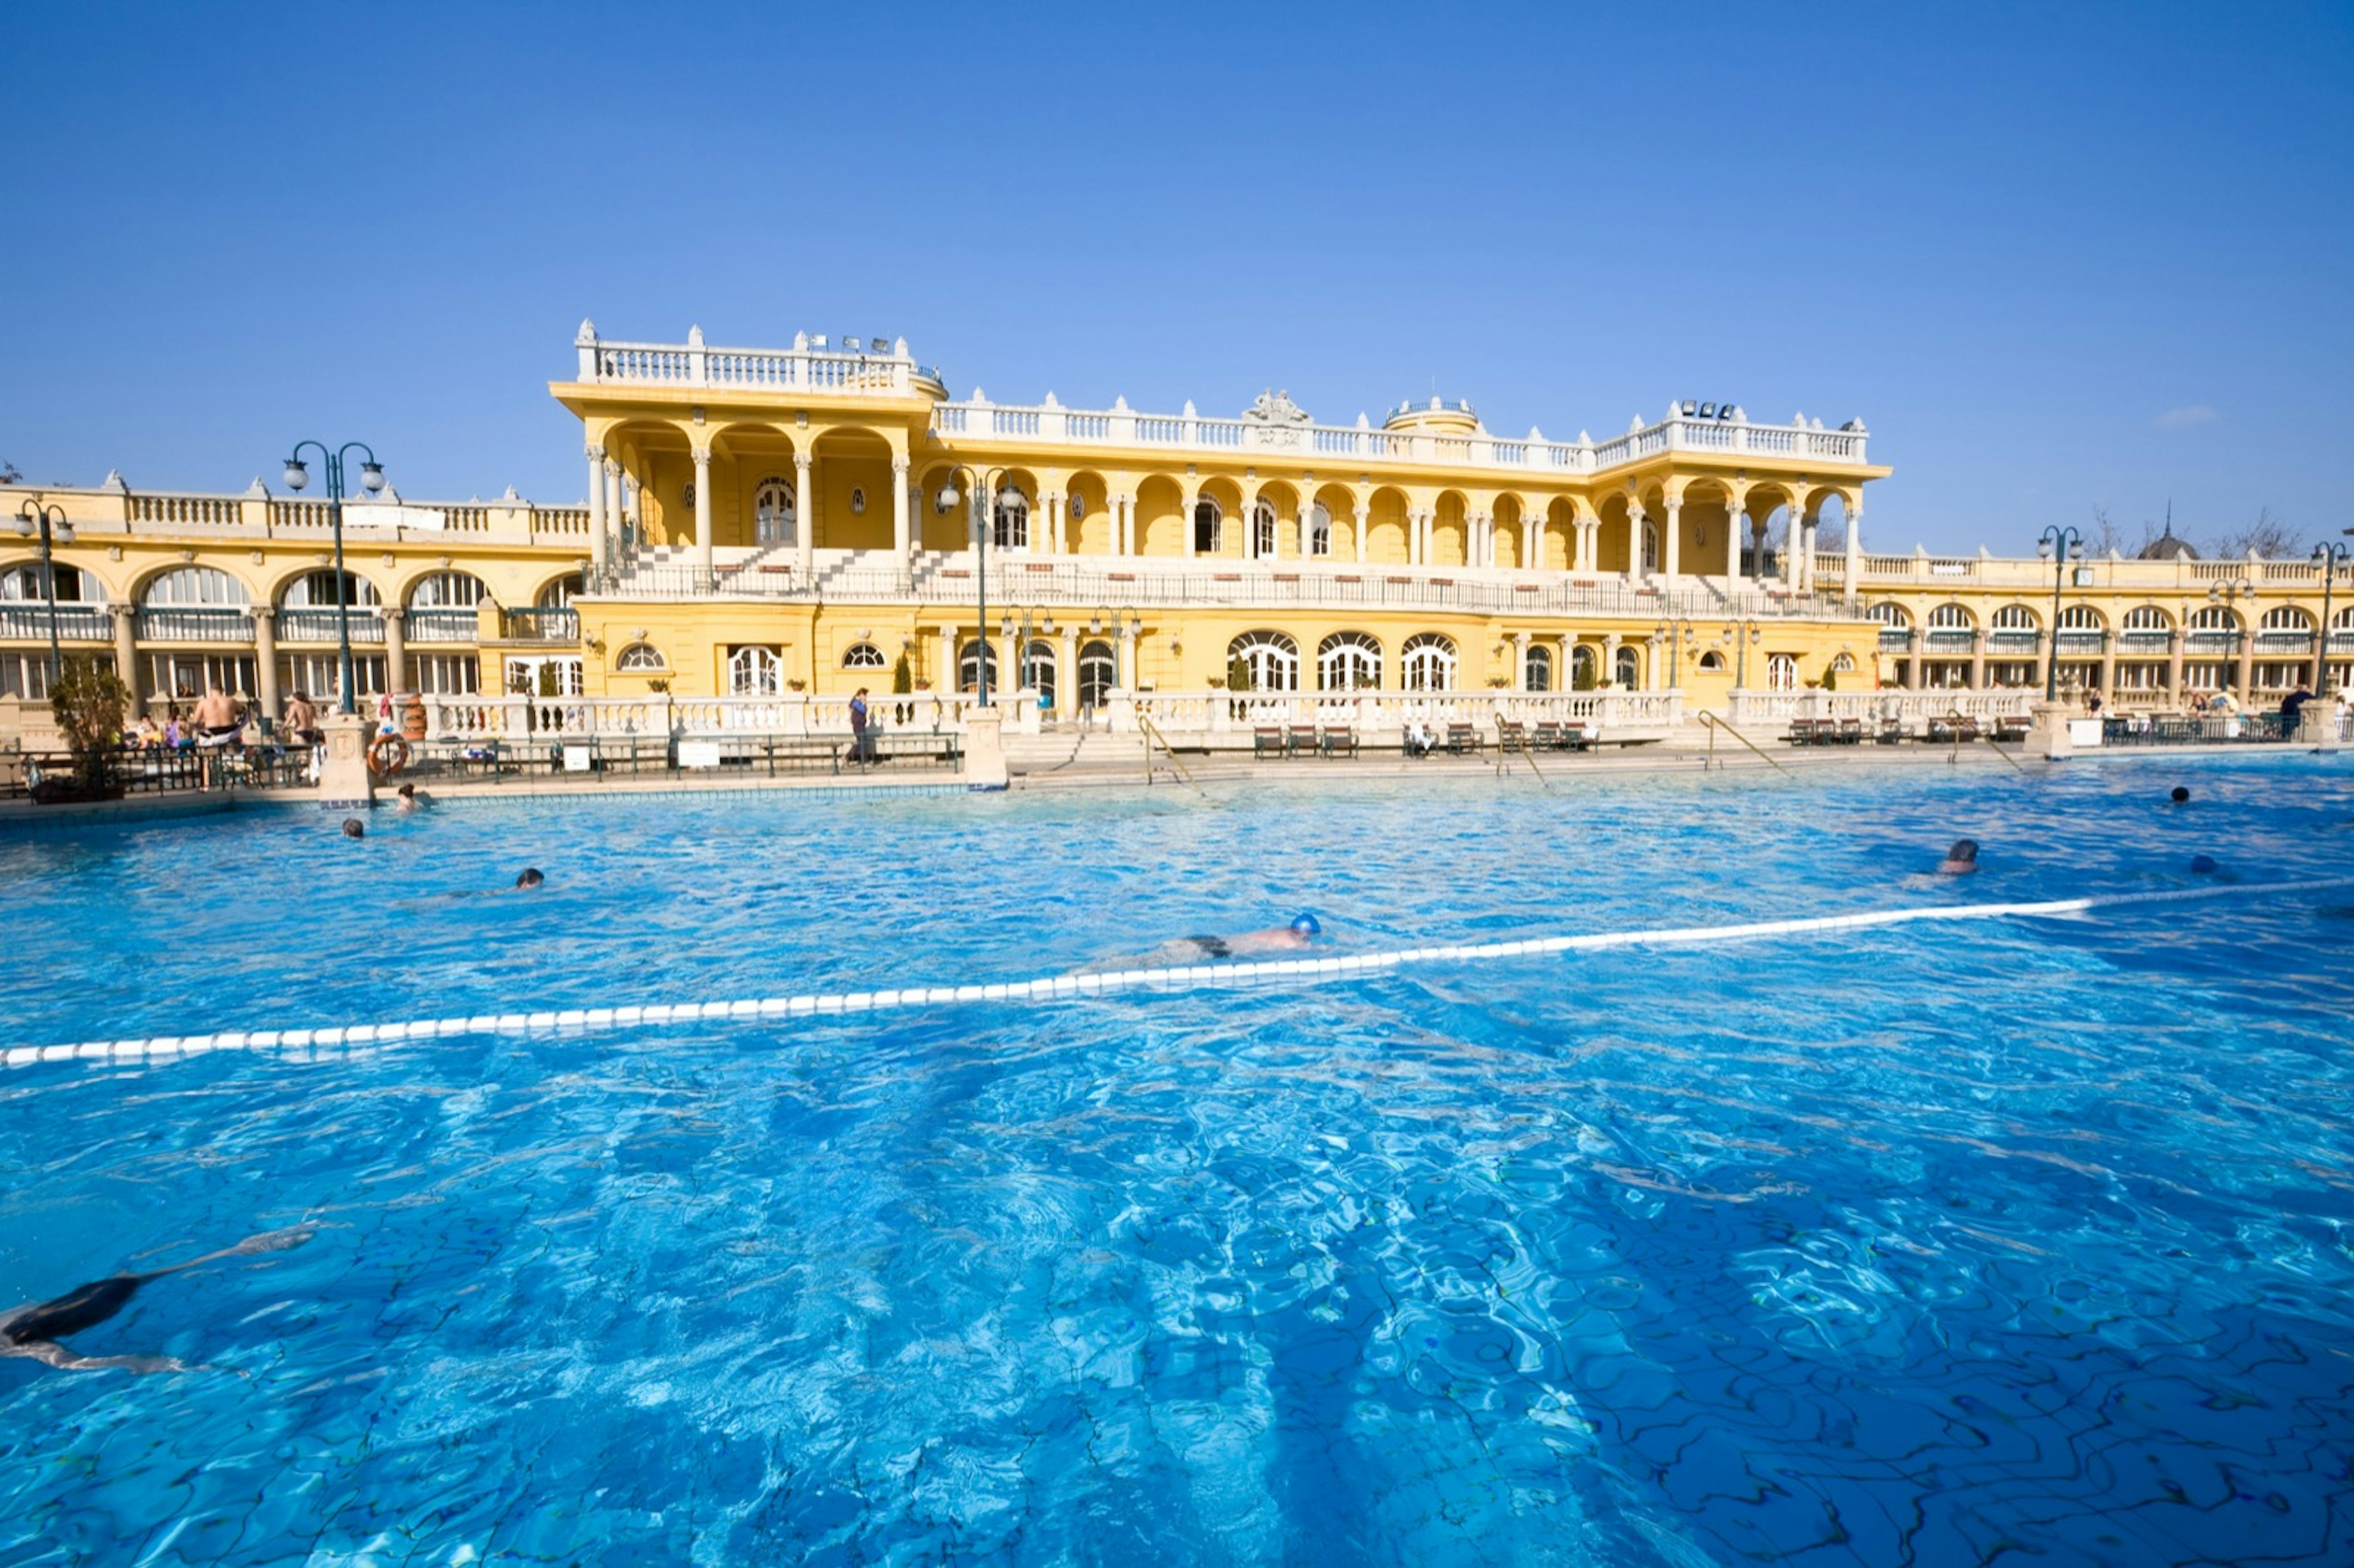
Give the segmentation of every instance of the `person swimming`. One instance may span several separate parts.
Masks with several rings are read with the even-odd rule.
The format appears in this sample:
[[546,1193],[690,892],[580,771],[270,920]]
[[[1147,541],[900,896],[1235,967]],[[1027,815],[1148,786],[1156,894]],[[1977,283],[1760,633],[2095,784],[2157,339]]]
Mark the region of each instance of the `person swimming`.
[[131,1356],[81,1357],[59,1342],[59,1337],[90,1329],[114,1318],[146,1283],[227,1258],[287,1248],[308,1240],[315,1231],[305,1225],[262,1233],[233,1245],[175,1266],[143,1272],[119,1274],[83,1285],[59,1297],[0,1312],[0,1355],[32,1359],[57,1369],[75,1371],[117,1369],[143,1372],[188,1371],[188,1366],[170,1358]]
[[359,818],[348,817],[342,821],[341,831],[344,836],[355,840],[364,839],[366,835],[366,825]]
[[1312,912],[1302,911],[1285,926],[1226,936],[1195,935],[1176,938],[1139,955],[1091,964],[1083,972],[1117,969],[1151,969],[1190,967],[1210,960],[1246,959],[1269,953],[1308,948],[1321,933],[1320,922]]
[[2207,854],[2200,853],[2193,856],[2190,863],[2190,869],[2193,874],[2209,874],[2216,873],[2221,869],[2219,861]]
[[1965,838],[1956,841],[1950,848],[1945,860],[1936,869],[1938,874],[1946,875],[1968,874],[1977,871],[1979,846],[1975,840]]
[[517,890],[528,890],[539,888],[546,880],[543,873],[535,867],[527,867],[518,874],[513,887]]
[[2191,794],[2187,787],[2178,785],[2172,789],[2169,798],[2171,802],[2178,805],[2187,803],[2191,800]]

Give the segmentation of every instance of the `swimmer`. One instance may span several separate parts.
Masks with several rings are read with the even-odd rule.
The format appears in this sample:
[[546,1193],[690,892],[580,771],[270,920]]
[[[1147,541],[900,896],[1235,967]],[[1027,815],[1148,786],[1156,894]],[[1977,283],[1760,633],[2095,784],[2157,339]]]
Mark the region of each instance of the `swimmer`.
[[185,1364],[167,1358],[129,1356],[81,1357],[58,1342],[58,1337],[89,1329],[114,1318],[146,1282],[226,1258],[288,1248],[310,1238],[314,1230],[307,1225],[260,1234],[231,1246],[169,1267],[137,1273],[121,1274],[84,1285],[56,1298],[23,1306],[0,1314],[0,1355],[28,1358],[60,1370],[120,1369],[143,1372],[188,1371]]
[[2190,869],[2193,874],[2208,874],[2215,873],[2221,869],[2218,862],[2211,856],[2201,853],[2193,856],[2190,863]]
[[342,821],[341,831],[345,837],[355,840],[364,839],[366,835],[366,828],[364,823],[359,818],[348,817]]
[[529,890],[540,888],[546,881],[543,873],[535,867],[525,869],[519,874],[513,886],[517,890]]
[[1229,936],[1200,935],[1177,938],[1132,958],[1098,962],[1082,972],[1109,969],[1149,969],[1191,967],[1208,961],[1243,959],[1309,947],[1321,933],[1320,923],[1312,913],[1303,911],[1286,926]]
[[413,783],[403,783],[397,791],[396,810],[403,814],[410,814],[425,809],[431,804],[430,797],[419,797]]
[[1949,850],[1945,861],[1936,868],[1937,874],[1943,875],[1957,875],[1972,874],[1978,869],[1978,843],[1973,840],[1965,838],[1956,841]]
[[2187,787],[2178,785],[2172,789],[2169,798],[2172,803],[2179,805],[2190,802],[2191,795]]

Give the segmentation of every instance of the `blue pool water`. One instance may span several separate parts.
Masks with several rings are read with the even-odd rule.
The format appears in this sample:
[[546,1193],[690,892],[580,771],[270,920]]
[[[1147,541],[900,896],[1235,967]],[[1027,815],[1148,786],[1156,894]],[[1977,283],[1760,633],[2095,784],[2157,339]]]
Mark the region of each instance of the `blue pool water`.
[[[205,1370],[146,1376],[0,1361],[0,1563],[1974,1563],[2354,1561],[2354,890],[1705,947],[1416,968],[1336,983],[409,1044],[306,1061],[239,1051],[134,1065],[52,1063],[0,1072],[0,1308],[307,1220],[302,1246],[162,1278],[72,1344],[84,1354],[171,1355]],[[1013,798],[805,801],[777,796],[456,806],[348,843],[311,816],[276,813],[0,842],[0,1044],[20,1044],[1018,979],[1317,909],[1333,950],[2182,886],[2202,850],[2244,883],[2354,873],[2354,763],[2285,758],[2184,766],[2077,762],[2048,777],[1935,770],[1564,783],[1447,781]],[[1983,871],[1960,884],[1918,877],[1957,835],[1984,842]],[[530,863],[552,879],[538,895],[487,895]]]

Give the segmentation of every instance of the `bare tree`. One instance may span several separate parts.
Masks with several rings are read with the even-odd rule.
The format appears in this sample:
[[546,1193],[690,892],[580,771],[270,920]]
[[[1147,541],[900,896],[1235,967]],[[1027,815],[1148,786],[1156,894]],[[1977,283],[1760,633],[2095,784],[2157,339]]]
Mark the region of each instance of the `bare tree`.
[[2092,510],[2093,524],[2087,547],[2090,554],[2099,556],[2126,553],[2123,535],[2105,505],[2096,505]]
[[2274,517],[2266,507],[2262,507],[2253,522],[2242,528],[2222,530],[2211,537],[2211,549],[2215,556],[2224,558],[2244,557],[2252,554],[2267,558],[2294,558],[2308,555],[2311,546],[2303,533],[2285,521]]
[[22,476],[20,471],[14,463],[0,460],[0,483],[16,483],[21,482]]
[[1842,553],[1845,548],[1847,531],[1846,520],[1843,514],[1836,519],[1823,519],[1818,525],[1816,544],[1817,552],[1823,554]]

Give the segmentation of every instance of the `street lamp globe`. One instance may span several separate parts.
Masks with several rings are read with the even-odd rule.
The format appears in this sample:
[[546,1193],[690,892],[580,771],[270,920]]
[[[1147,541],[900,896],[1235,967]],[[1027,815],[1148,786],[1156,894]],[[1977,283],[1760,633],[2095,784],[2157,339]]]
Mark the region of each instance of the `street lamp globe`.
[[936,498],[936,506],[940,513],[945,514],[958,504],[960,499],[960,493],[953,483],[942,486]]
[[299,460],[290,459],[285,465],[284,481],[291,491],[300,492],[307,487],[308,476],[306,465]]
[[2048,535],[2039,542],[2038,552],[2040,558],[2048,561],[2052,559],[2053,555],[2053,539]]
[[1026,505],[1026,497],[1010,483],[997,493],[996,503],[1000,509],[1011,510]]
[[370,494],[380,493],[386,486],[386,478],[381,465],[372,461],[364,463],[362,470],[362,481],[364,489]]

